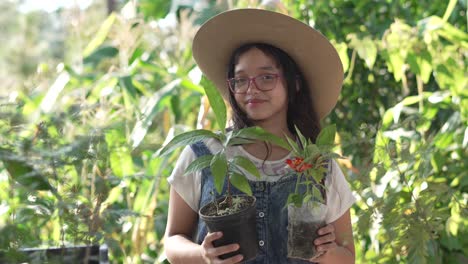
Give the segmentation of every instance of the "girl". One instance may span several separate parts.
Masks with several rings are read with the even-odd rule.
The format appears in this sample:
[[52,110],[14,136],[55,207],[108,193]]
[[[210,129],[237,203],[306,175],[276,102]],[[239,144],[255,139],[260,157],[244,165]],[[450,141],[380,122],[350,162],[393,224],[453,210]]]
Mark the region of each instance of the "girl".
[[[193,43],[193,55],[202,72],[211,80],[230,103],[233,113],[233,130],[251,126],[258,126],[278,136],[294,138],[295,125],[307,137],[314,141],[320,131],[320,122],[335,106],[343,80],[343,72],[340,59],[332,45],[319,33],[310,27],[290,17],[274,12],[255,9],[239,9],[225,12],[209,20],[198,30]],[[212,242],[222,236],[221,232],[207,233],[205,225],[197,216],[198,209],[212,199],[206,186],[212,186],[212,178],[207,171],[184,175],[185,168],[199,156],[217,152],[221,147],[212,139],[186,147],[183,151],[169,180],[171,185],[168,220],[165,239],[165,252],[170,263],[240,263],[244,256],[238,255],[221,260],[219,256],[237,250],[239,246],[234,244],[214,248]],[[296,180],[285,166],[285,160],[292,157],[287,150],[260,142],[228,148],[227,155],[243,155],[254,162],[262,175],[260,179],[247,175],[254,194],[257,199],[257,229],[259,252],[256,258],[245,263],[311,263],[306,261],[287,258],[287,231],[284,223],[288,213],[283,210],[288,194]],[[338,165],[332,160],[325,181],[327,211],[325,217],[327,225],[318,231],[320,236],[311,246],[325,253],[312,261],[320,263],[354,263],[354,247],[349,210],[355,200]]]

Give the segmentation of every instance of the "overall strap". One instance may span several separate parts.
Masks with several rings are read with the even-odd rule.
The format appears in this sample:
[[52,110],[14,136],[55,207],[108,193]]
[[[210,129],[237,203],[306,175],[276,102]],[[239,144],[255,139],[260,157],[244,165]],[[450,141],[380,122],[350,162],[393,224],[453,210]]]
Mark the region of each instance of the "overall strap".
[[[190,146],[198,158],[205,155],[211,155],[212,153],[203,141],[198,141]],[[202,175],[203,175],[202,180],[202,184],[203,186],[204,182],[206,179],[211,173],[210,168],[208,167],[206,167],[202,169]]]
[[197,158],[205,155],[209,155],[213,154],[211,152],[203,141],[199,141],[191,145],[190,146],[194,152],[196,154]]

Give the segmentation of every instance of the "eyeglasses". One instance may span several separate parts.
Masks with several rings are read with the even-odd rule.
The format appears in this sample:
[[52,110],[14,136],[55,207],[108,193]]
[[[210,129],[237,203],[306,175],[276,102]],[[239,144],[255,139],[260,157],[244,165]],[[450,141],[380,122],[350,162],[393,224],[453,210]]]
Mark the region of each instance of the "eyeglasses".
[[246,93],[250,87],[252,82],[255,84],[256,88],[262,91],[268,91],[273,89],[276,87],[277,81],[280,76],[279,74],[262,74],[252,78],[246,77],[242,77],[232,78],[227,80],[230,90],[234,93],[239,94]]

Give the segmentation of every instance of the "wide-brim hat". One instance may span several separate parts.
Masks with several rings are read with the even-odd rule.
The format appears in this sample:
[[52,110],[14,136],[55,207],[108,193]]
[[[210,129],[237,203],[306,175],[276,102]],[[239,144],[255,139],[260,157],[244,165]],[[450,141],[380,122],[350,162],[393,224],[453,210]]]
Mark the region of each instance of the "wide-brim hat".
[[343,68],[338,54],[334,47],[321,33],[302,22],[286,15],[280,13],[258,9],[235,9],[218,14],[203,24],[195,35],[192,46],[194,59],[205,76],[214,83],[225,99],[228,99],[229,91],[226,79],[229,60],[233,52],[243,44],[252,43],[266,43],[281,49],[287,53],[298,65],[309,86],[311,99],[318,117],[322,119],[329,114],[336,104],[343,82]]

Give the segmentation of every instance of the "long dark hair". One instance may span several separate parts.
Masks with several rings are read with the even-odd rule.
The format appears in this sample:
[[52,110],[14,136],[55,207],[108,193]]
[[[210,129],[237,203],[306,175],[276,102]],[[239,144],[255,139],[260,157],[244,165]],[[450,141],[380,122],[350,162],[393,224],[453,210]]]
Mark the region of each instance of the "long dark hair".
[[[241,55],[253,48],[259,49],[266,55],[272,58],[277,65],[281,67],[286,84],[288,100],[287,122],[288,128],[292,134],[296,134],[294,126],[297,126],[303,135],[315,142],[317,136],[320,131],[320,124],[318,116],[314,110],[313,102],[311,101],[307,82],[297,65],[287,53],[280,49],[271,45],[263,43],[249,43],[241,46],[234,51],[229,62],[227,76],[229,78],[233,78],[236,65]],[[233,123],[233,129],[237,130],[243,128],[255,125],[247,116],[245,112],[240,108],[236,101],[233,93],[229,90],[229,100],[233,111],[232,115]]]

